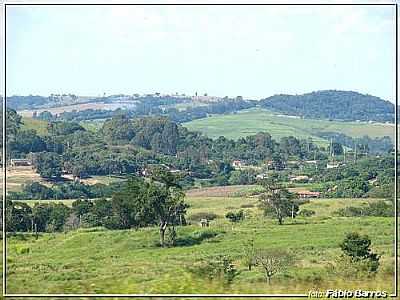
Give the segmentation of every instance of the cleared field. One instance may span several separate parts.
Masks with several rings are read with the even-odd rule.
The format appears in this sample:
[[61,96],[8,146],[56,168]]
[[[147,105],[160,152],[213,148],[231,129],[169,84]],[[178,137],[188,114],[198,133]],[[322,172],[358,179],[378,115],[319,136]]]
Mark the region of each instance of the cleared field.
[[222,186],[212,187],[193,189],[187,191],[186,194],[187,197],[228,197],[235,196],[238,192],[242,192],[253,188],[257,186],[255,185],[233,185],[231,186]]
[[20,191],[23,184],[26,184],[32,182],[39,182],[43,184],[47,184],[46,183],[40,176],[40,175],[33,170],[32,167],[17,167],[13,168],[7,168],[6,187],[7,191]]
[[303,119],[286,116],[278,115],[263,109],[253,109],[243,111],[230,115],[220,115],[196,120],[182,124],[190,130],[200,131],[212,138],[216,138],[222,136],[233,139],[255,134],[261,131],[265,131],[271,134],[273,137],[278,139],[282,137],[291,135],[300,138],[311,138],[316,143],[325,145],[329,142],[315,135],[318,132],[340,132],[353,137],[360,137],[367,135],[374,138],[379,137],[388,136],[394,139],[394,125],[390,124],[374,124],[359,122],[346,122]]
[[[7,267],[7,287],[9,293],[209,293],[306,293],[311,289],[325,289],[334,287],[338,289],[359,289],[392,291],[393,261],[393,219],[372,217],[358,218],[338,218],[325,215],[327,211],[332,211],[347,205],[357,205],[368,200],[340,199],[318,199],[306,204],[304,208],[315,209],[316,215],[310,218],[286,219],[284,225],[277,225],[276,221],[262,217],[261,211],[254,207],[245,209],[246,218],[243,222],[231,225],[223,216],[227,211],[239,209],[242,204],[254,203],[256,199],[233,197],[189,197],[188,201],[191,205],[187,216],[197,212],[215,212],[219,217],[211,223],[209,229],[201,228],[195,224],[177,228],[179,242],[183,245],[170,248],[159,248],[156,244],[158,240],[158,231],[156,227],[133,230],[110,231],[101,228],[85,229],[64,233],[40,235],[38,241],[28,234],[8,238]],[[329,263],[340,253],[339,244],[348,231],[357,231],[369,235],[373,242],[372,249],[382,255],[380,270],[374,279],[368,278],[354,280],[333,275],[329,272]],[[274,277],[270,286],[266,283],[259,268],[248,271],[241,258],[243,251],[243,242],[254,237],[255,247],[269,249],[285,249],[296,255],[296,262],[287,271]],[[218,279],[210,280],[189,271],[198,260],[219,254],[230,255],[240,273],[231,284],[225,284]],[[203,239],[193,239],[205,232],[212,232],[216,236]]]

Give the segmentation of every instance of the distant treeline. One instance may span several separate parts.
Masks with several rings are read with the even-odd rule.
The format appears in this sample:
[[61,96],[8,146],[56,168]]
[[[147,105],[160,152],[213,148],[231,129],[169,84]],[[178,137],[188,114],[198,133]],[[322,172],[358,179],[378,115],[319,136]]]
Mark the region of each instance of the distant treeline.
[[368,136],[364,136],[360,138],[353,138],[344,134],[336,132],[321,132],[316,135],[327,140],[333,139],[331,140],[342,145],[358,151],[361,153],[367,152],[373,154],[378,154],[387,153],[393,150],[393,146],[394,146],[390,137],[386,136],[379,138],[371,138]]
[[255,105],[254,101],[251,101],[239,99],[231,99],[227,98],[217,102],[199,106],[189,107],[181,110],[170,106],[177,103],[177,99],[163,99],[155,98],[155,100],[137,103],[134,108],[126,109],[109,110],[97,109],[89,109],[78,111],[65,112],[55,115],[48,111],[44,111],[38,114],[34,114],[34,118],[49,121],[74,121],[76,122],[88,120],[105,119],[111,118],[118,115],[125,114],[131,118],[135,117],[152,116],[164,116],[175,122],[179,123],[188,122],[197,119],[204,118],[213,114],[222,114],[235,112],[244,109],[250,108]]
[[[350,91],[324,90],[301,95],[276,95],[257,101],[246,100],[239,96],[235,98],[224,97],[215,102],[201,103],[201,106],[190,106],[198,101],[188,97],[181,97],[153,95],[138,96],[114,95],[105,97],[89,98],[80,98],[74,95],[53,95],[49,97],[33,96],[14,96],[6,98],[8,107],[17,110],[27,109],[32,110],[65,105],[88,103],[118,103],[122,101],[130,104],[129,108],[112,111],[93,109],[78,111],[67,112],[54,116],[46,112],[37,115],[38,118],[50,120],[80,121],[84,120],[105,119],[124,112],[131,117],[155,115],[167,116],[174,121],[180,123],[206,117],[211,114],[217,114],[232,113],[240,110],[258,106],[283,114],[315,119],[339,120],[348,121],[363,121],[394,122],[395,107],[392,103],[373,96]],[[176,104],[189,104],[187,108],[180,110],[176,108]]]

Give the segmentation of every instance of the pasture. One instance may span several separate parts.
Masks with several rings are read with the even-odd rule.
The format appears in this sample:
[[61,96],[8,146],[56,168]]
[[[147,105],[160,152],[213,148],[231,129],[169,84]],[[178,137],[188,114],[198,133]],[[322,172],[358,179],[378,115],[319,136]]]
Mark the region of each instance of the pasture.
[[[257,207],[257,197],[222,197],[214,192],[213,196],[206,195],[188,196],[187,201],[190,205],[187,216],[189,222],[193,215],[200,213],[214,213],[217,217],[210,222],[210,228],[202,228],[193,220],[191,225],[177,228],[178,246],[161,249],[158,245],[158,231],[156,227],[144,228],[136,230],[107,230],[103,228],[92,228],[62,233],[42,233],[37,240],[29,234],[12,236],[7,239],[7,287],[9,293],[195,293],[306,293],[311,289],[337,288],[346,289],[362,288],[372,290],[380,289],[392,291],[393,265],[393,219],[377,217],[350,218],[334,217],[331,212],[346,206],[357,206],[372,200],[364,199],[314,199],[300,209],[312,209],[317,213],[311,217],[298,217],[294,219],[285,219],[284,225],[277,225],[277,221],[264,217]],[[329,265],[340,252],[339,245],[348,231],[356,231],[370,236],[373,250],[382,255],[380,270],[374,279],[364,278],[355,280],[336,276],[330,273]],[[288,270],[274,277],[270,286],[266,283],[258,266],[248,271],[242,260],[244,242],[253,238],[256,247],[266,249],[286,249],[296,256],[296,261]],[[189,270],[200,260],[217,255],[229,255],[240,273],[231,284],[226,284],[217,279],[210,280]],[[230,223],[224,216],[229,211],[236,211],[240,209],[245,211],[246,219],[238,223]]]
[[360,137],[367,135],[373,138],[378,137],[389,136],[394,140],[394,124],[386,124],[358,122],[345,122],[320,120],[304,119],[287,116],[279,115],[263,109],[251,109],[241,111],[235,114],[225,115],[218,115],[196,120],[182,124],[190,130],[199,131],[212,138],[217,138],[224,135],[227,138],[236,139],[257,133],[263,131],[270,133],[273,138],[279,139],[283,137],[292,135],[298,138],[311,138],[317,145],[326,145],[330,142],[315,135],[318,132],[339,132],[352,137]]

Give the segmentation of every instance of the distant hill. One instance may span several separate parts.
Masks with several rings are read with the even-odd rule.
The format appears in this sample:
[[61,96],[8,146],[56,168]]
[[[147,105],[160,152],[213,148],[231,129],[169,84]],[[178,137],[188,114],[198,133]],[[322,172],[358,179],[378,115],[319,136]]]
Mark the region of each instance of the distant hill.
[[350,91],[325,90],[299,95],[275,95],[267,98],[260,101],[260,105],[264,108],[287,115],[299,116],[304,118],[334,120],[358,121],[394,122],[394,105],[390,102],[377,97]]

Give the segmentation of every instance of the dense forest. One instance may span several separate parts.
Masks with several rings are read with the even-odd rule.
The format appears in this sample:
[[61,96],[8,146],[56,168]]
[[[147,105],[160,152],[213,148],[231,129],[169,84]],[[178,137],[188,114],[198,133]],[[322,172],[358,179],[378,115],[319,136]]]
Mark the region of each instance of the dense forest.
[[374,96],[366,95],[351,91],[347,91],[326,90],[300,95],[277,95],[264,99],[260,101],[262,107],[279,113],[307,118],[318,119],[353,121],[357,120],[362,121],[394,122],[394,114],[395,108],[393,104]]

